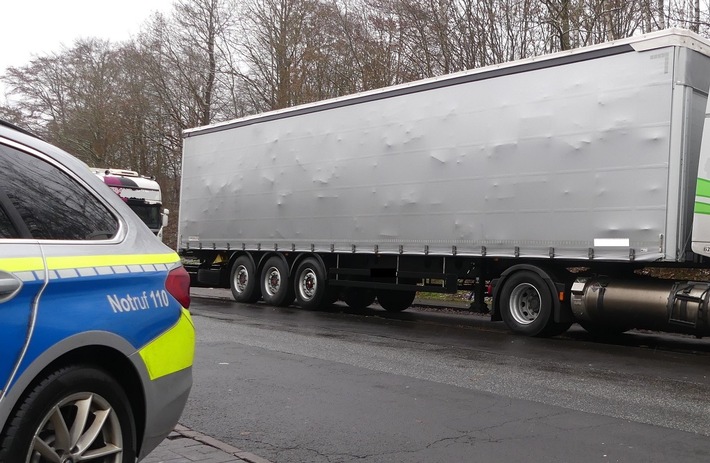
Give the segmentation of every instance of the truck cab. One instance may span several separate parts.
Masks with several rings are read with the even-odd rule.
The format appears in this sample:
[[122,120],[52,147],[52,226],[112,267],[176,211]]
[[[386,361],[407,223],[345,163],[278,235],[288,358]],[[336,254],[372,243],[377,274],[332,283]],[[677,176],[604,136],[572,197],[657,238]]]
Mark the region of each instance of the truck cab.
[[143,176],[134,171],[119,169],[112,169],[92,168],[93,172],[120,197],[124,200],[127,204],[149,228],[152,232],[162,240],[163,230],[167,225],[169,211],[162,208],[162,197],[160,187],[154,177]]

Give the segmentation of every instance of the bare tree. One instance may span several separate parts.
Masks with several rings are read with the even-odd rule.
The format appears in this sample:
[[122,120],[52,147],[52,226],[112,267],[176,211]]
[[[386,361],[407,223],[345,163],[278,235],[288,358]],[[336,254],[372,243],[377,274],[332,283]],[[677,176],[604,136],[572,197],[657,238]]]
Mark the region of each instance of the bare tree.
[[300,102],[300,89],[304,82],[305,62],[313,58],[315,50],[309,47],[308,38],[314,35],[322,35],[314,26],[319,4],[317,0],[245,0],[242,25],[242,35],[238,44],[244,69],[234,69],[244,80],[249,91],[254,108],[258,110],[266,110],[284,108]]
[[119,141],[123,135],[115,124],[122,97],[119,78],[122,64],[116,54],[116,48],[107,42],[93,39],[79,41],[71,48],[50,56],[34,58],[27,66],[9,69],[4,80],[19,98],[14,108],[23,114],[28,126],[45,136],[51,141],[93,165],[116,162],[121,159],[122,154],[119,148]]
[[690,29],[695,32],[707,34],[710,26],[710,19],[708,16],[708,2],[705,0],[701,4],[700,0],[667,0],[666,11],[666,16],[668,25]]
[[230,0],[180,0],[175,5],[175,9],[170,17],[155,14],[138,39],[144,55],[149,61],[146,68],[165,107],[171,113],[174,123],[183,128],[211,123],[215,115],[230,107],[228,97],[218,88],[221,76],[229,72],[225,69],[230,62],[229,51],[226,45],[228,35],[234,33],[235,19],[235,3]]

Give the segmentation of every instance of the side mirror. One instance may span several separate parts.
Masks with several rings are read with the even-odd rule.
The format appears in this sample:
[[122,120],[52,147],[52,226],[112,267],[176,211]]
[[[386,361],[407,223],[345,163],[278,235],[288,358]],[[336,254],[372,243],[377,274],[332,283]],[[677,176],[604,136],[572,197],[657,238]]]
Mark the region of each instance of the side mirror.
[[168,225],[168,221],[169,211],[168,209],[164,209],[162,215],[162,226],[165,227]]

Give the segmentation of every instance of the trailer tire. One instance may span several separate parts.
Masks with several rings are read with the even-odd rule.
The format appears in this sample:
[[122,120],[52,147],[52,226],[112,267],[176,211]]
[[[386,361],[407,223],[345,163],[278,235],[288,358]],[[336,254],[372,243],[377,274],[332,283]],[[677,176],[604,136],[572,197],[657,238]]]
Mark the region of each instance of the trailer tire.
[[263,299],[267,304],[277,306],[284,307],[289,305],[294,301],[295,297],[293,287],[288,276],[288,268],[284,260],[279,257],[275,256],[268,259],[262,270],[261,277],[261,291]]
[[337,302],[340,298],[340,293],[336,287],[329,287],[326,295],[324,305],[327,306],[331,306]]
[[325,274],[325,270],[317,259],[309,258],[299,264],[295,273],[293,285],[297,304],[302,308],[307,309],[316,309],[321,307],[327,303],[330,295],[327,285],[327,280]]
[[570,328],[573,322],[561,322],[560,323],[552,322],[549,323],[547,329],[540,335],[545,336],[552,337],[560,335],[566,332]]
[[609,338],[622,334],[631,329],[632,328],[619,325],[605,325],[593,322],[585,321],[578,321],[579,325],[593,337],[602,339]]
[[501,293],[499,305],[501,316],[507,327],[513,332],[529,336],[550,336],[558,328],[553,319],[553,304],[552,295],[545,281],[537,273],[523,269],[511,275],[504,283]]
[[235,301],[245,303],[252,303],[257,301],[261,296],[259,285],[259,280],[257,276],[255,267],[250,258],[246,256],[240,256],[233,264],[230,277],[230,288]]
[[363,288],[357,288],[351,287],[344,290],[342,296],[342,300],[347,304],[349,308],[356,310],[363,310],[373,304],[376,298],[375,293],[371,290]]
[[381,290],[383,291],[378,292],[377,297],[379,304],[387,311],[392,313],[401,312],[405,310],[411,306],[417,293],[413,291]]

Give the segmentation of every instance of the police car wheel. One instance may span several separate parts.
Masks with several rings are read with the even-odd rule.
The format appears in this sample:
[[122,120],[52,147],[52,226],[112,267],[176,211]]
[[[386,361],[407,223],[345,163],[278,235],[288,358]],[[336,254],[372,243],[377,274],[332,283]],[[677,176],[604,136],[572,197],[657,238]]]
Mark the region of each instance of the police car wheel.
[[133,414],[126,394],[113,377],[103,370],[91,366],[74,365],[57,370],[35,385],[15,409],[0,439],[0,461],[8,462],[27,463],[38,461],[59,461],[69,463],[87,460],[99,463],[135,463],[136,432]]

